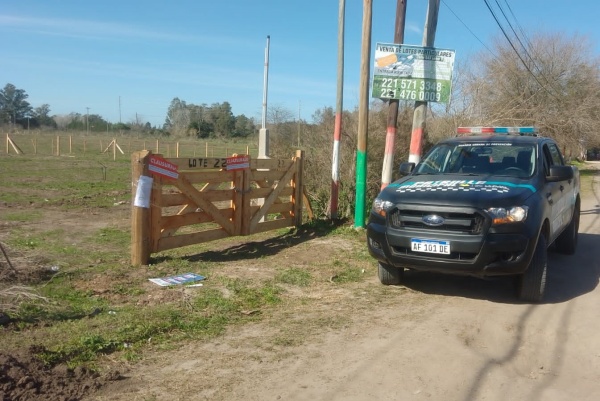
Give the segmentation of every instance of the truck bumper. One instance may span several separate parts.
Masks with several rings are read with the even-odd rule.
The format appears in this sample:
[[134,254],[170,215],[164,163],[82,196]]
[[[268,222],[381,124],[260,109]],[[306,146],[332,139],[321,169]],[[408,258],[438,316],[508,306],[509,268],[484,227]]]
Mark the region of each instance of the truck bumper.
[[[371,255],[380,262],[394,267],[459,275],[478,276],[476,277],[511,275],[523,273],[527,269],[535,248],[536,240],[521,233],[505,233],[499,234],[489,233],[485,235],[472,235],[445,233],[441,235],[430,232],[422,232],[416,231],[408,233],[399,230],[389,229],[383,224],[369,223],[367,227],[367,234],[368,248]],[[411,251],[411,242],[413,238],[450,241],[451,255],[442,255]]]

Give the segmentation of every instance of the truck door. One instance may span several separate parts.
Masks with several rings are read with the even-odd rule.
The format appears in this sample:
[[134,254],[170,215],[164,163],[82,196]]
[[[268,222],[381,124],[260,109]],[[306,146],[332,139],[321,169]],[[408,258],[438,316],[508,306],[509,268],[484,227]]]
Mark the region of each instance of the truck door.
[[[571,199],[574,189],[574,180],[554,182],[546,182],[546,191],[545,195],[551,209],[551,219],[550,223],[551,227],[551,236],[549,243],[553,241],[563,230],[569,223],[573,205]],[[543,145],[544,172],[548,177],[550,167],[556,165],[565,165],[557,145],[553,143],[547,143]]]

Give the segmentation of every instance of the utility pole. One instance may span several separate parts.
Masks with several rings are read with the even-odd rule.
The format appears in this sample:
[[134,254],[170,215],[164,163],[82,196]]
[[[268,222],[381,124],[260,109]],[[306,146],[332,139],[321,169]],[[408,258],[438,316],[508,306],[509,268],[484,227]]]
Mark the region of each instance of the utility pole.
[[[399,99],[390,99],[389,104],[387,124],[385,150],[382,172],[382,179],[381,188],[382,190],[391,183],[393,169],[395,140],[397,128],[397,120],[399,103]],[[402,44],[404,40],[405,20],[407,0],[397,0],[396,19],[395,24],[394,43],[398,44]]]
[[298,126],[297,145],[298,150],[300,147],[300,142],[301,124],[301,102],[299,99],[298,106]]
[[362,48],[361,53],[361,62],[359,92],[358,131],[357,151],[356,162],[356,191],[355,214],[355,228],[364,228],[365,224],[365,211],[367,168],[368,123],[369,99],[370,63],[372,19],[372,4],[373,0],[363,0]]
[[267,38],[267,42],[265,50],[264,73],[263,101],[262,108],[262,123],[261,128],[259,131],[259,136],[258,157],[263,159],[269,157],[269,132],[266,127],[267,109],[268,78],[269,56],[270,41],[270,37],[268,34]]
[[89,134],[89,109],[91,108],[87,107],[86,108],[86,130],[88,136]]
[[332,175],[331,188],[330,211],[330,217],[333,221],[338,218],[338,204],[339,182],[339,164],[340,142],[342,125],[343,105],[343,92],[344,70],[344,46],[345,24],[345,0],[339,0],[338,29],[338,54],[337,77],[337,91],[336,110],[334,132],[334,137],[332,161]]
[[[422,152],[422,145],[426,124],[427,102],[416,101],[413,119],[409,157],[409,162],[419,163]],[[433,47],[434,45],[439,9],[440,0],[429,0],[426,23],[424,31],[422,46],[426,47]]]

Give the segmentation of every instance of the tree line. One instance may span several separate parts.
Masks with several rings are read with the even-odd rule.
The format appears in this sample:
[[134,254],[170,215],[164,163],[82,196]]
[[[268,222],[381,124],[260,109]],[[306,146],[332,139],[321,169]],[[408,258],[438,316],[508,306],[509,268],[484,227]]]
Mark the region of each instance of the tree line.
[[172,101],[167,111],[166,120],[162,127],[152,127],[149,122],[114,123],[107,121],[101,116],[97,114],[88,114],[72,113],[65,115],[50,115],[50,104],[43,104],[35,109],[27,100],[29,96],[24,89],[16,88],[12,83],[7,83],[0,91],[0,125],[16,128],[27,129],[50,129],[73,130],[88,132],[99,132],[118,131],[123,132],[132,131],[156,135],[197,138],[245,138],[253,134],[257,129],[254,120],[243,115],[235,116],[232,112],[231,105],[227,102],[213,104],[209,106],[205,104],[200,105],[190,104],[176,97]]

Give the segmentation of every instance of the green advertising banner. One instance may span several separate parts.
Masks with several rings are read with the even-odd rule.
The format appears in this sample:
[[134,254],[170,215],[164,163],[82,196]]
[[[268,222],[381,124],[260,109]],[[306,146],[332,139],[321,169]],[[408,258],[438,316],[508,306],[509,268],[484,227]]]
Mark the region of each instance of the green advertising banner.
[[372,93],[373,98],[448,103],[450,100],[453,67],[455,55],[453,50],[395,44],[377,43],[375,53],[375,60]]

